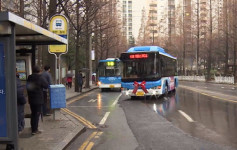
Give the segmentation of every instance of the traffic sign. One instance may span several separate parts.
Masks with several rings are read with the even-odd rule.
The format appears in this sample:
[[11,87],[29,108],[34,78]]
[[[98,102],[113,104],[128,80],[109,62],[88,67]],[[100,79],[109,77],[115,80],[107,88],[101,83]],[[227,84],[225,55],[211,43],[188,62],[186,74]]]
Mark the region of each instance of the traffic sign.
[[[67,18],[65,16],[61,15],[56,15],[51,18],[50,23],[49,30],[54,33],[62,37],[67,39],[68,33],[68,25]],[[49,45],[49,50],[48,48],[49,53],[67,53],[67,45]]]

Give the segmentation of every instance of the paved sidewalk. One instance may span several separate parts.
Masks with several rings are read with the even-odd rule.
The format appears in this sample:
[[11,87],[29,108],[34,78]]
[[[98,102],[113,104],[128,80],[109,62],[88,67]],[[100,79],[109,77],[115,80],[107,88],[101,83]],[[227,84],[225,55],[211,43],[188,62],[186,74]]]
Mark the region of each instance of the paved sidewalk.
[[[80,134],[85,131],[85,127],[77,120],[75,119],[71,116],[63,111],[58,110],[55,114],[55,120],[53,119],[53,115],[49,116],[43,118],[43,123],[40,119],[39,128],[39,129],[43,131],[41,134],[38,134],[33,136],[31,135],[30,124],[30,118],[25,118],[25,122],[26,122],[24,131],[19,135],[19,150],[61,150],[65,148],[71,141],[74,137]],[[82,93],[74,92],[74,87],[71,89],[66,89],[66,99],[69,100],[69,99],[77,96],[97,88],[97,86],[91,86],[91,88],[87,89],[83,89]],[[0,150],[1,150],[5,149],[5,145],[0,145]]]

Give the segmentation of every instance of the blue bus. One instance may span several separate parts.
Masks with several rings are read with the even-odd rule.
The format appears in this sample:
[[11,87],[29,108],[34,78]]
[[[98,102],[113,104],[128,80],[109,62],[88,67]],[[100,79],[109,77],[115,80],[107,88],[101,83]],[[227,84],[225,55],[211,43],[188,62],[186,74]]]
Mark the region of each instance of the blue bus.
[[105,60],[100,60],[98,66],[98,80],[99,89],[100,87],[103,92],[106,89],[121,89],[121,78],[122,64],[120,60],[121,59],[115,58],[109,58]]
[[140,46],[131,48],[126,52],[121,54],[120,60],[123,62],[123,70],[122,77],[121,81],[122,93],[131,97],[132,98],[139,96],[159,96],[163,94],[168,94],[168,92],[176,89],[178,85],[177,68],[176,63],[177,59],[169,54],[165,52],[163,48],[156,46]]

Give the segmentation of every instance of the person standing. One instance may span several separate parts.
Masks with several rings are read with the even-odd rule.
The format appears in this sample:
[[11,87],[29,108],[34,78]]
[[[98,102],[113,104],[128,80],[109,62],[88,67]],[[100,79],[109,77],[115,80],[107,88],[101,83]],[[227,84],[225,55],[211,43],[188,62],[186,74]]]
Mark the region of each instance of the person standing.
[[79,92],[82,92],[83,80],[83,76],[81,72],[79,72],[78,76],[78,80]]
[[42,115],[42,105],[44,104],[43,89],[47,89],[48,87],[48,83],[45,79],[40,73],[40,69],[38,66],[34,66],[32,69],[32,74],[28,76],[26,87],[27,85],[27,88],[28,98],[30,106],[31,112],[31,125],[32,135],[34,135],[40,133],[42,132],[38,130],[38,126],[39,120],[40,115]]
[[[49,111],[50,111],[49,106],[48,89],[43,89],[44,100],[43,109],[43,115],[46,116],[50,116]],[[48,88],[52,83],[52,78],[50,72],[50,66],[46,65],[44,67],[44,73],[43,71],[42,75],[46,80],[48,83]]]
[[69,90],[72,86],[72,77],[70,76],[71,77],[67,77],[67,83]]
[[23,130],[25,125],[24,116],[24,105],[26,104],[26,100],[24,96],[24,89],[22,85],[21,84],[21,80],[19,78],[19,74],[16,74],[17,88],[17,104],[18,120],[18,132],[24,131]]

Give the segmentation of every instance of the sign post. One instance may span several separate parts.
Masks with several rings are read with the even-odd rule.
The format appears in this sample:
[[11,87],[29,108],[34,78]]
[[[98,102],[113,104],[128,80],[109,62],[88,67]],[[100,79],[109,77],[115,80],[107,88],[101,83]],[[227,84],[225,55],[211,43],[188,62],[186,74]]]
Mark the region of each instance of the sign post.
[[[67,39],[68,33],[68,25],[67,18],[65,16],[61,15],[55,15],[50,19],[50,23],[49,30],[54,33],[57,34],[62,37]],[[57,70],[57,66],[58,68],[58,84],[62,83],[61,82],[61,72],[60,59],[61,55],[67,53],[68,48],[67,45],[49,45],[49,49],[48,50],[50,54],[54,54],[55,56],[55,73]],[[55,109],[53,109],[53,117],[55,121]],[[57,80],[57,72],[55,75],[55,79]]]
[[[49,30],[54,33],[57,34],[62,37],[67,39],[68,33],[68,22],[66,17],[62,15],[55,15],[50,19],[50,23]],[[49,45],[49,50],[48,48],[49,53],[55,55],[56,60],[55,65],[56,68],[55,68],[57,71],[57,65],[58,67],[58,84],[62,83],[61,82],[60,77],[61,79],[61,73],[60,62],[60,58],[62,54],[66,54],[68,49],[67,45]],[[57,79],[57,76],[55,76],[55,79]]]

